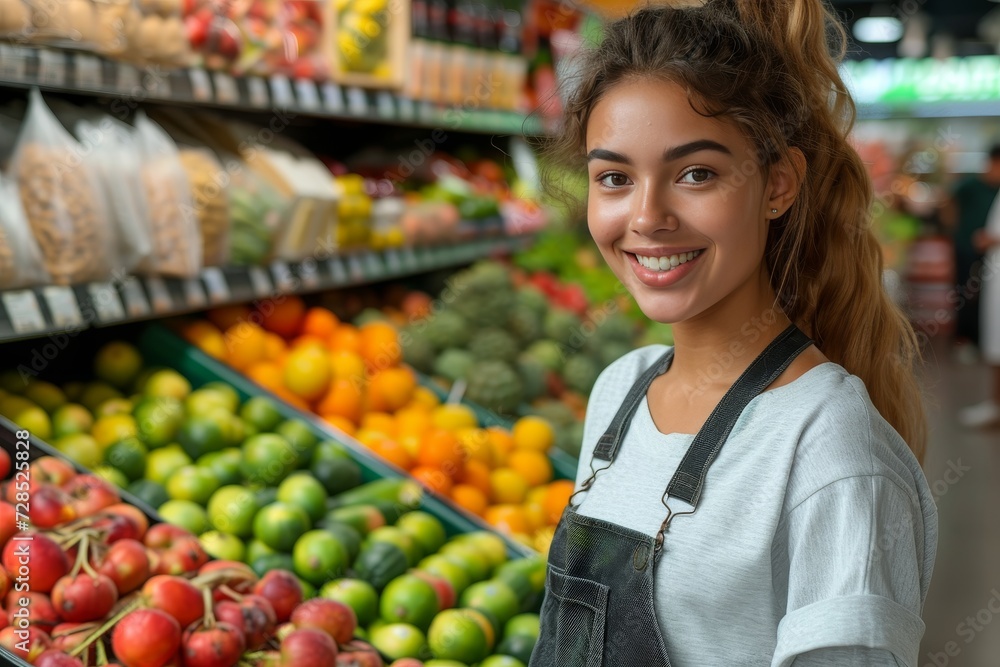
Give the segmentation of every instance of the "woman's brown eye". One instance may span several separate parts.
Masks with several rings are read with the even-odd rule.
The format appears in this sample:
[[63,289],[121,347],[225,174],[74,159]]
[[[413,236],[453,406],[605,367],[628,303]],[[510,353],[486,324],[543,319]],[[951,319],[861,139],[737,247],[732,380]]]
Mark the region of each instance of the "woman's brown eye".
[[610,176],[611,184],[617,187],[624,186],[627,182],[627,178],[622,174],[611,174]]
[[690,174],[694,182],[703,182],[708,180],[710,176],[709,172],[706,170],[692,170]]

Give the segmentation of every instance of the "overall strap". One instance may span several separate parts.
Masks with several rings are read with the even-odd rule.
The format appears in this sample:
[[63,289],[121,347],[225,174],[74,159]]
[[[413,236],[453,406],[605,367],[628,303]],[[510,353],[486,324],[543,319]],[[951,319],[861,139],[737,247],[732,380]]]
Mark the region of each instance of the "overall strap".
[[673,348],[670,348],[637,379],[629,391],[612,421],[606,431],[599,439],[593,452],[593,458],[613,463],[624,435],[628,428],[637,409],[655,378],[664,373],[669,367],[673,358]]
[[700,498],[708,469],[718,454],[745,407],[779,377],[797,356],[812,344],[811,340],[793,324],[780,334],[751,364],[726,393],[697,434],[665,492],[664,499],[669,495],[696,507]]

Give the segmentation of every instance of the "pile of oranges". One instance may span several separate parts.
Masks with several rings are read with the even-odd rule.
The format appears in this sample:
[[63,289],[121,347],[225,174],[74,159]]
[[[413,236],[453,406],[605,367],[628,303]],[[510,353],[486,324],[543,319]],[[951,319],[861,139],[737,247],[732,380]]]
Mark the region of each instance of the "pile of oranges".
[[287,296],[254,310],[239,305],[209,311],[208,319],[185,324],[181,335],[206,353],[225,362],[287,402],[313,412],[335,428],[351,436],[434,491],[540,552],[546,553],[555,527],[573,489],[573,482],[553,479],[553,469],[547,453],[556,436],[547,421],[531,416],[520,419],[510,431],[499,427],[481,428],[473,411],[462,404],[442,404],[433,392],[419,385],[413,370],[402,364],[402,350],[395,327],[387,322],[371,322],[359,327],[339,320],[331,311],[320,307],[308,308],[296,296]]

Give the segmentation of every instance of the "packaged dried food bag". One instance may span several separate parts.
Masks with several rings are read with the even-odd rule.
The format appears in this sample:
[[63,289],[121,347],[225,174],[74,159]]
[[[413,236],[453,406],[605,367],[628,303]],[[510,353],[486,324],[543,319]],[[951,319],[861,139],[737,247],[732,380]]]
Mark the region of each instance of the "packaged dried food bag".
[[201,234],[203,266],[218,266],[227,263],[229,254],[229,232],[230,216],[227,189],[229,178],[222,165],[208,149],[184,148],[179,150],[180,161],[186,171],[192,194],[193,212],[198,221]]
[[25,218],[16,183],[0,176],[0,289],[22,288],[49,283],[49,276],[44,266],[39,248]]
[[60,123],[48,108],[37,88],[30,92],[29,108],[11,162],[10,175],[15,181],[27,221],[42,253],[43,261],[53,283],[63,285],[109,277],[114,269],[110,250],[114,240],[100,196],[100,184],[88,169],[81,146]]
[[117,263],[127,272],[133,272],[149,259],[152,251],[152,232],[141,180],[142,165],[136,140],[130,127],[106,115],[92,120],[81,120],[74,126],[74,132],[85,149],[90,149],[90,162],[101,183],[109,221],[113,226],[117,238],[116,251]]
[[202,246],[198,220],[194,210],[190,185],[176,145],[160,127],[141,112],[136,117],[134,134],[141,158],[140,177],[150,224],[152,243],[152,252],[149,260],[140,267],[140,271],[182,277],[195,277],[202,266]]

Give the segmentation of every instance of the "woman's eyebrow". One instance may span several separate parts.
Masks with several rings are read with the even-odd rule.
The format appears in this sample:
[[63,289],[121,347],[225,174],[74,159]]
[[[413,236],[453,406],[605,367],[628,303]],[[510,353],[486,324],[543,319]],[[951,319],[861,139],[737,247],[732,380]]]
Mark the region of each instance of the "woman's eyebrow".
[[599,148],[595,148],[587,154],[587,158],[588,162],[597,159],[629,165],[633,164],[632,163],[631,159],[624,155],[608,150]]
[[728,155],[732,155],[732,151],[725,146],[713,140],[707,139],[700,139],[667,149],[664,153],[664,161],[669,162],[703,150],[713,150]]

